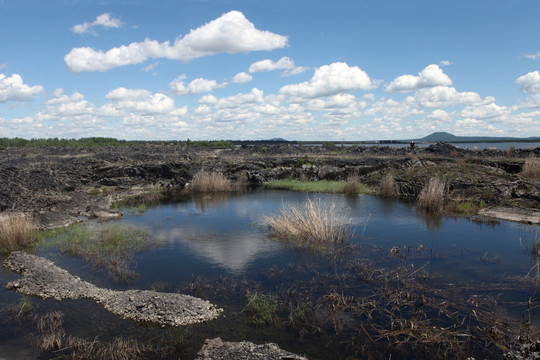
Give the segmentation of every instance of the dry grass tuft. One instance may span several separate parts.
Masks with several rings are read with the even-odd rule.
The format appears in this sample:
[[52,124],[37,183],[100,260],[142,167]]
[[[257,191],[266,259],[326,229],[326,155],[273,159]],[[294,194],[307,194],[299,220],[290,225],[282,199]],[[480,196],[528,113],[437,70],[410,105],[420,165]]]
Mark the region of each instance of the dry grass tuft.
[[36,238],[36,229],[33,221],[31,217],[25,214],[19,213],[14,214],[9,214],[1,218],[0,219],[0,253],[8,253],[15,250],[27,248],[34,245]]
[[540,180],[540,158],[539,158],[532,156],[528,158],[527,158],[525,162],[522,170],[522,174],[529,177],[539,180]]
[[290,240],[298,240],[302,242],[320,244],[342,242],[352,238],[351,219],[347,219],[336,207],[336,203],[324,203],[319,200],[315,201],[308,199],[300,208],[292,207],[282,209],[281,214],[279,215],[265,217],[265,221],[270,226],[272,233],[278,237]]
[[434,213],[439,213],[443,211],[445,199],[447,194],[447,184],[443,181],[438,178],[431,178],[427,184],[424,187],[420,193],[417,200],[417,205],[421,208]]
[[387,173],[381,182],[379,186],[379,195],[386,198],[392,198],[397,197],[398,193],[395,178],[393,173]]
[[39,334],[37,339],[39,349],[44,352],[52,352],[59,355],[54,358],[77,359],[116,359],[120,360],[141,359],[145,358],[142,353],[147,349],[135,340],[121,338],[117,338],[110,342],[101,342],[97,340],[89,341],[75,336],[67,335],[63,327],[64,314],[58,310],[41,316],[37,321],[37,327]]
[[230,191],[234,188],[231,183],[222,173],[216,172],[210,172],[203,170],[201,170],[193,177],[191,185],[191,190],[194,192],[210,193],[219,192]]
[[347,180],[344,187],[343,192],[348,195],[355,195],[359,194],[360,182],[359,176],[357,175],[350,175],[347,179]]

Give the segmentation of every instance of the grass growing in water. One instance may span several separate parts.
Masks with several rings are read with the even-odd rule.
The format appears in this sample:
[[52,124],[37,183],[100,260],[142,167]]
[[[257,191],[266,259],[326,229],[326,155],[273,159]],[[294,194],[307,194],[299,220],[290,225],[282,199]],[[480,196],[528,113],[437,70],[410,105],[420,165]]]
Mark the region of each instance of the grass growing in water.
[[314,181],[283,180],[279,180],[266,183],[267,187],[278,189],[283,189],[295,191],[306,192],[329,193],[371,193],[370,189],[365,185],[358,182],[356,183],[354,178],[350,178],[350,182],[330,181],[326,180]]
[[270,227],[272,232],[276,237],[296,241],[306,244],[322,245],[330,243],[344,242],[352,237],[351,223],[351,219],[347,219],[337,208],[335,203],[324,203],[319,200],[316,201],[309,199],[300,207],[283,208],[280,215],[266,216],[265,221]]
[[10,214],[0,219],[0,253],[8,253],[12,251],[31,247],[35,245],[37,232],[31,218],[27,215],[18,213],[19,214]]
[[248,292],[246,296],[247,305],[244,310],[248,313],[248,323],[259,327],[263,327],[278,324],[277,312],[278,304],[277,296],[263,294],[256,292],[252,293]]
[[234,188],[231,183],[222,173],[216,172],[210,172],[203,170],[201,170],[193,177],[191,185],[191,191],[195,192],[208,193],[222,192],[226,191],[230,191]]
[[398,196],[397,183],[396,185],[395,177],[393,173],[387,173],[381,182],[379,186],[379,195],[386,198],[394,198]]
[[137,273],[130,269],[132,263],[136,252],[149,248],[156,243],[149,233],[143,230],[116,223],[110,223],[96,228],[92,228],[86,223],[75,225],[51,242],[57,244],[62,252],[82,257],[85,260],[90,262],[99,268],[105,269],[115,281],[122,281],[126,282],[136,277]]
[[417,205],[421,208],[434,213],[441,213],[444,207],[444,204],[447,192],[447,184],[443,181],[438,178],[434,177],[429,179],[429,181],[424,187],[418,196]]

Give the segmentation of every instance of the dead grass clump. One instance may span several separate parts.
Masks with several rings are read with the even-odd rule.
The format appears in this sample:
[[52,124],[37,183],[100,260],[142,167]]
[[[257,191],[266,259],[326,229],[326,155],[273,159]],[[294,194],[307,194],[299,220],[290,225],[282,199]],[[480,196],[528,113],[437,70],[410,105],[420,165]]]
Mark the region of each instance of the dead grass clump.
[[392,198],[397,197],[398,194],[396,180],[395,182],[395,177],[393,173],[387,173],[381,182],[379,186],[379,195],[386,198]]
[[350,175],[347,179],[347,180],[344,187],[343,192],[348,195],[356,195],[359,193],[360,181],[359,176],[357,175]]
[[79,359],[116,359],[121,360],[140,359],[144,358],[143,353],[146,349],[135,340],[120,338],[116,338],[111,342],[102,342],[97,340],[89,341],[75,336],[67,335],[63,327],[64,314],[59,311],[54,311],[43,315],[37,319],[37,329],[39,333],[37,340],[39,349],[44,352],[53,352],[60,355],[54,358]]
[[420,193],[417,200],[417,204],[419,207],[431,212],[438,213],[442,212],[447,192],[447,183],[435,177],[430,179],[428,183],[424,187]]
[[298,240],[302,242],[319,244],[330,243],[344,242],[352,237],[351,223],[351,219],[347,219],[336,207],[335,203],[326,203],[319,200],[315,201],[309,199],[299,208],[296,207],[284,208],[279,215],[265,217],[265,221],[270,227],[274,235],[281,238],[292,240]]
[[41,351],[53,351],[62,349],[66,334],[63,328],[63,313],[59,311],[54,311],[56,312],[46,313],[40,317],[37,322],[37,326],[40,336],[38,339],[38,346]]
[[194,192],[210,193],[219,192],[230,191],[234,188],[231,183],[222,173],[216,172],[209,172],[204,170],[200,170],[193,178],[191,184],[191,190]]
[[36,230],[32,218],[26,214],[19,213],[15,214],[9,214],[0,218],[0,253],[8,253],[15,250],[27,248],[34,245],[36,238]]
[[522,170],[522,174],[529,177],[539,180],[540,180],[540,158],[539,158],[532,156],[528,158],[527,158],[525,162]]

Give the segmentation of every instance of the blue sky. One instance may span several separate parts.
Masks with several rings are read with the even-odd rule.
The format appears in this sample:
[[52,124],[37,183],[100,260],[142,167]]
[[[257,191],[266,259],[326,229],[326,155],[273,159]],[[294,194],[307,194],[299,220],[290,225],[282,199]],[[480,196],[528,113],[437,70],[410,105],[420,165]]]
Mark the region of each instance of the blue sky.
[[263,139],[280,137],[292,140],[350,140],[420,138],[438,130],[460,135],[540,137],[540,0],[477,0],[473,1],[385,0],[284,0],[166,0],[91,1],[87,0],[0,0],[0,137],[21,137],[25,138],[106,136],[122,139]]

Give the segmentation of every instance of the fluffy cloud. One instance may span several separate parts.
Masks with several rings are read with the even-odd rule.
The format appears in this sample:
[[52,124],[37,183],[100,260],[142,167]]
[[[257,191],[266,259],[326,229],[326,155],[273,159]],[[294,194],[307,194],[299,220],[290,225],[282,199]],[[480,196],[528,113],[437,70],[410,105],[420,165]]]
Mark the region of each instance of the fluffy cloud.
[[175,104],[173,99],[163,94],[158,93],[154,94],[144,89],[127,89],[122,87],[110,91],[105,97],[113,102],[107,110],[116,109],[120,111],[133,112],[137,112],[146,115],[169,114],[175,115]]
[[499,106],[494,103],[490,103],[488,104],[483,104],[475,106],[468,106],[461,111],[461,116],[465,118],[478,119],[505,120],[510,115],[511,111],[509,108],[503,106]]
[[74,72],[89,71],[106,71],[121,66],[141,63],[150,58],[164,58],[188,62],[196,58],[225,52],[230,54],[244,52],[263,50],[270,50],[285,47],[288,41],[286,36],[259,30],[238,11],[231,11],[212,21],[198,28],[181,38],[176,39],[172,46],[169,41],[161,43],[147,38],[142,42],[134,42],[128,45],[110,49],[106,52],[86,47],[72,49],[64,58],[69,69]]
[[243,84],[249,83],[253,78],[252,76],[244,72],[239,72],[241,73],[236,74],[231,80],[232,83]]
[[386,87],[386,91],[391,92],[395,92],[400,91],[405,92],[423,88],[441,86],[448,86],[452,85],[452,81],[442,70],[437,64],[430,64],[419,73],[418,76],[410,75],[402,75],[395,79],[389,84]]
[[94,105],[84,99],[84,96],[80,93],[76,91],[70,95],[65,95],[63,89],[56,89],[53,94],[52,98],[45,102],[46,106],[44,109],[36,113],[35,120],[40,121],[69,121],[78,123],[85,122],[94,122],[96,118],[96,109]]
[[81,34],[84,33],[95,33],[94,28],[98,27],[109,28],[119,28],[124,24],[120,20],[116,18],[112,18],[109,13],[105,13],[98,16],[93,22],[89,23],[90,22],[85,22],[82,24],[76,25],[71,28],[72,32]]
[[218,109],[233,108],[239,108],[247,105],[258,104],[262,104],[265,100],[263,91],[256,88],[253,88],[250,93],[243,94],[243,93],[231,96],[224,98],[214,100],[214,107]]
[[181,75],[171,82],[169,86],[171,90],[174,95],[184,95],[204,93],[211,92],[213,89],[227,87],[227,83],[218,84],[215,80],[209,80],[201,78],[196,79],[190,82],[187,87],[184,85],[185,75]]
[[520,77],[515,81],[520,87],[521,91],[527,93],[536,94],[540,93],[540,71],[534,71]]
[[480,103],[481,99],[480,95],[474,92],[458,92],[454,87],[439,86],[429,88],[424,88],[419,90],[412,96],[407,97],[406,102],[417,107],[424,108],[447,107],[462,105],[470,105]]
[[0,74],[0,103],[11,101],[31,101],[33,97],[43,92],[43,88],[41,85],[29,86],[24,84],[23,80],[21,76],[17,74],[13,74],[9,77],[1,73]]
[[315,74],[309,82],[305,82],[298,84],[287,85],[278,90],[281,94],[299,98],[315,98],[333,95],[355,90],[365,90],[372,89],[374,85],[368,75],[357,66],[350,67],[347,63],[338,62],[329,65],[325,65],[315,70]]
[[295,65],[294,61],[288,57],[283,57],[276,62],[272,60],[268,59],[262,60],[251,64],[248,71],[251,73],[261,72],[265,71],[284,70],[282,74],[284,76],[291,76],[299,74],[306,71],[307,68],[300,66]]

